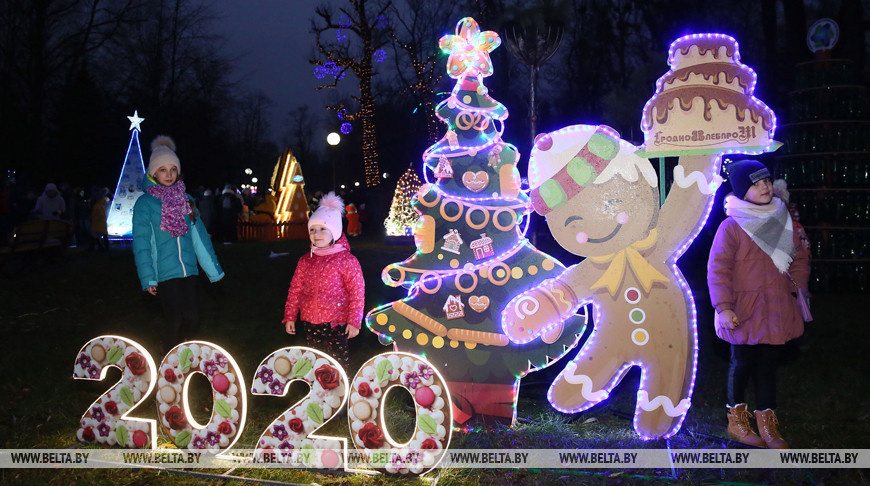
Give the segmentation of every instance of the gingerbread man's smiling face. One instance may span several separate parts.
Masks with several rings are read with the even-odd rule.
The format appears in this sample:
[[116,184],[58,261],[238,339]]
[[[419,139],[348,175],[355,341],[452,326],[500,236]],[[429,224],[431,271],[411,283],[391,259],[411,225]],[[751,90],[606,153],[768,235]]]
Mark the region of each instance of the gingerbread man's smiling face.
[[656,190],[642,179],[632,182],[627,181],[619,175],[601,184],[593,184],[585,188],[567,201],[565,205],[546,214],[547,223],[552,235],[563,248],[579,256],[600,256],[617,252],[646,237],[654,225],[658,210]]
[[651,229],[656,227],[659,207],[657,197],[657,176],[648,159],[635,155],[638,148],[620,139],[616,132],[605,126],[577,125],[539,136],[530,156],[529,176],[532,203],[535,211],[546,217],[551,234],[563,248],[579,256],[601,256],[615,253],[648,236]]

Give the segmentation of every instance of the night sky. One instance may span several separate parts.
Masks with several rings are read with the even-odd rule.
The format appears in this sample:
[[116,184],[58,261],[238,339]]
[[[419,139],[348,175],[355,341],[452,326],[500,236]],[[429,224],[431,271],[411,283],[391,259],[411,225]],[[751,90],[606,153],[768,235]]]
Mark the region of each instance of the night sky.
[[[279,141],[283,133],[288,111],[305,103],[311,107],[310,113],[322,113],[331,90],[314,91],[321,83],[313,75],[314,67],[307,61],[313,56],[314,36],[310,31],[311,21],[318,5],[332,2],[311,0],[216,0],[213,4],[218,16],[215,26],[217,33],[225,38],[227,57],[234,59],[235,75],[242,87],[251,91],[261,90],[273,100],[270,120],[274,140]],[[326,133],[315,133],[325,141]],[[348,80],[348,89],[353,88],[353,81]]]

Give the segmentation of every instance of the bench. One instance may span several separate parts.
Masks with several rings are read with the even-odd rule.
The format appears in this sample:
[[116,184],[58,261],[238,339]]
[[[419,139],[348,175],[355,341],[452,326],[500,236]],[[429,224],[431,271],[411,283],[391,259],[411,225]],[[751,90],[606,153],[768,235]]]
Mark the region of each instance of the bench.
[[71,223],[55,220],[32,220],[23,223],[14,229],[12,236],[9,241],[9,245],[0,249],[0,255],[4,256],[0,268],[4,267],[14,256],[19,255],[26,259],[29,264],[37,257],[45,255],[61,255],[69,245],[73,234],[73,227]]

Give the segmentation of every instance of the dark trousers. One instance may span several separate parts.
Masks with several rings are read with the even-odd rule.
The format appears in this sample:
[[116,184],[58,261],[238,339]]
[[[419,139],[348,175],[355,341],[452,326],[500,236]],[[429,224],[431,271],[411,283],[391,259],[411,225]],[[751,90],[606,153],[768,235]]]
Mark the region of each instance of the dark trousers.
[[305,328],[306,343],[308,346],[323,352],[335,358],[344,368],[346,372],[349,368],[349,341],[346,332],[346,326],[342,325],[334,328],[329,323],[321,324],[313,324],[302,321]]
[[784,345],[761,344],[757,345],[738,345],[732,344],[727,393],[730,407],[745,402],[745,393],[750,377],[754,382],[757,403],[756,410],[776,409],[776,374],[783,355]]
[[198,330],[197,287],[197,280],[195,276],[171,279],[159,283],[157,294],[164,312],[165,318],[164,330],[162,338],[164,351],[168,351],[174,346],[191,338]]

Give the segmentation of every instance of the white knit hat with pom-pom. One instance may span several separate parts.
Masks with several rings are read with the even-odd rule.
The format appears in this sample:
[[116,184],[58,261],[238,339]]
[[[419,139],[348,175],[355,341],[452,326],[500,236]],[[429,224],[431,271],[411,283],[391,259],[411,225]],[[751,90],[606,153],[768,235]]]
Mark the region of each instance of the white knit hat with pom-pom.
[[160,167],[168,165],[176,167],[181,174],[180,161],[175,152],[176,146],[174,142],[169,136],[163,135],[159,135],[152,141],[151,146],[152,152],[150,158],[148,169],[148,174],[153,176]]
[[335,242],[342,236],[342,219],[345,209],[343,200],[333,192],[330,192],[320,200],[318,207],[310,217],[308,223],[309,230],[313,224],[318,224],[324,226],[329,229],[332,234]]

